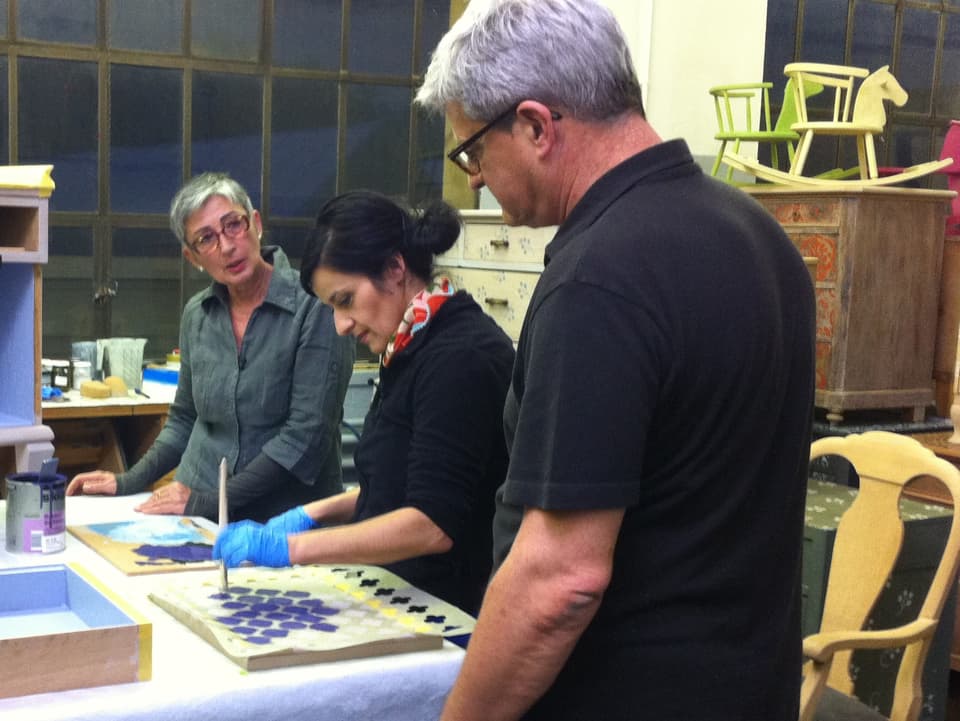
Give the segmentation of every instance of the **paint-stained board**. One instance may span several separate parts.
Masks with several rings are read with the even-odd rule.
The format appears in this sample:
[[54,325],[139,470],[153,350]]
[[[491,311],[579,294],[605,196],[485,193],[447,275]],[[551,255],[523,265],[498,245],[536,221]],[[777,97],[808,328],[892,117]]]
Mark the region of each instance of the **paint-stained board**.
[[255,567],[230,570],[228,592],[221,592],[216,579],[192,575],[177,578],[177,583],[149,594],[152,600],[244,669],[252,670],[441,648],[444,637],[464,637],[472,632],[475,620],[461,610],[409,585],[396,575],[376,566],[349,566],[319,565],[277,569]]
[[146,516],[134,520],[67,527],[69,532],[126,574],[135,575],[191,570],[214,569],[216,564],[212,559],[212,548],[217,535],[216,525],[201,517],[161,516]]

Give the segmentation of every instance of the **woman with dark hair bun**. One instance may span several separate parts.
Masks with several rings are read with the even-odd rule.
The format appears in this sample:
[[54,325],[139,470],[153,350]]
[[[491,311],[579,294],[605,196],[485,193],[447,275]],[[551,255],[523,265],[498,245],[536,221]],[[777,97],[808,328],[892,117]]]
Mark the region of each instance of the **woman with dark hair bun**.
[[312,563],[365,563],[385,566],[416,586],[473,613],[477,612],[491,567],[494,495],[506,472],[507,454],[502,428],[502,412],[514,357],[512,342],[465,291],[456,291],[447,278],[433,278],[434,257],[454,246],[460,231],[459,213],[440,201],[412,213],[381,194],[358,190],[333,198],[321,209],[303,255],[300,283],[332,308],[338,334],[351,335],[382,357],[379,384],[354,456],[360,488],[288,511],[262,525],[247,521],[230,525],[219,537],[213,553],[232,567],[244,561],[271,566]]

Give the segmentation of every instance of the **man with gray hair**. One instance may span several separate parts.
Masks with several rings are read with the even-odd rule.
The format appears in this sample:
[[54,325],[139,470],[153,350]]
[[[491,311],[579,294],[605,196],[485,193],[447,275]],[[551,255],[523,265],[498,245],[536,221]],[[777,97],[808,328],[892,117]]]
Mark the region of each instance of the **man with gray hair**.
[[802,259],[774,219],[744,193],[704,175],[681,139],[663,142],[645,118],[639,86],[621,30],[611,13],[595,0],[473,0],[437,48],[416,101],[446,115],[461,144],[448,155],[478,189],[485,185],[501,204],[507,224],[559,227],[525,318],[504,417],[511,457],[495,520],[495,570],[462,669],[445,707],[443,721],[677,719],[789,719],[797,715],[801,663],[799,588],[806,473],[812,420],[815,316],[812,284]]

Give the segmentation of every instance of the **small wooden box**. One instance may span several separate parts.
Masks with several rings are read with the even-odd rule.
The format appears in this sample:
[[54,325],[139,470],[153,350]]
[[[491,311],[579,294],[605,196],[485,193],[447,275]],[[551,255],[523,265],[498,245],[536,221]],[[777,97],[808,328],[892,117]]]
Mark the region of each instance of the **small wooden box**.
[[109,592],[77,565],[53,565],[35,567],[0,569],[0,666],[5,671],[0,675],[0,698],[146,680],[151,678],[152,650],[152,624],[111,596]]

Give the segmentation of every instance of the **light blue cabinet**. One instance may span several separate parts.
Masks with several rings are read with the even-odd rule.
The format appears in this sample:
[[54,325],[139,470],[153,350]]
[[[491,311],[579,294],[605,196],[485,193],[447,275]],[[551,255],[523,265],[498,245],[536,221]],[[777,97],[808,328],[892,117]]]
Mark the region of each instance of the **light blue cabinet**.
[[41,267],[47,262],[48,242],[48,202],[54,186],[51,176],[52,166],[0,166],[0,446],[12,446],[15,450],[15,463],[18,471],[38,470],[40,462],[53,454],[52,431],[41,424],[40,387],[42,282]]

